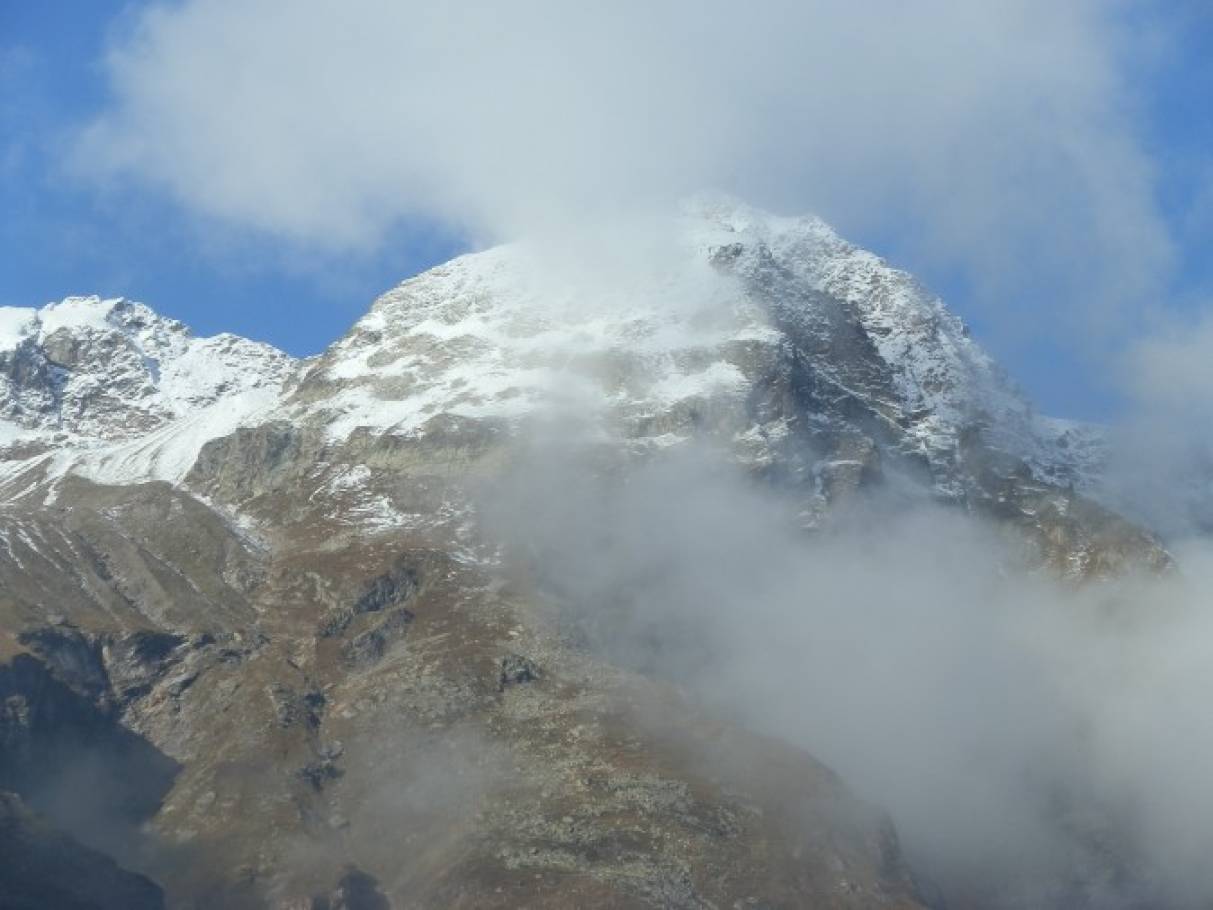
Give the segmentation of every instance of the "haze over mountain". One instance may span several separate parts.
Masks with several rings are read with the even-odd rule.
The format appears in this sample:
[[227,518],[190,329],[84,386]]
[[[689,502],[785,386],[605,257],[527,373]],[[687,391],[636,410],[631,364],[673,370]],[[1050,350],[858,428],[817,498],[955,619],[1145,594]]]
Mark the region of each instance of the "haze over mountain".
[[817,218],[777,218],[725,197],[697,197],[671,218],[604,226],[611,241],[553,248],[525,241],[460,258],[391,289],[324,355],[302,361],[232,335],[201,339],[140,303],[79,296],[36,310],[3,310],[2,714],[0,786],[13,793],[4,824],[33,860],[2,877],[13,906],[37,906],[62,885],[53,869],[124,867],[98,876],[79,906],[129,906],[131,892],[167,906],[1197,906],[1211,894],[1202,861],[1207,827],[1201,694],[1210,648],[1200,562],[1175,563],[1151,531],[1099,504],[1106,446],[1097,429],[1039,416],[942,303],[908,276],[842,239]]

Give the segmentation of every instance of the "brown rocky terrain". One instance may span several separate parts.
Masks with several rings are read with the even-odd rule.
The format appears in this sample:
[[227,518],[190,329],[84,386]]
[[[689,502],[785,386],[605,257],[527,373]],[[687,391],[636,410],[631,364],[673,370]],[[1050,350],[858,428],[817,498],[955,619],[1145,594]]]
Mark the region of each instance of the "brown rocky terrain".
[[[670,687],[606,665],[554,630],[523,581],[504,578],[460,555],[476,542],[435,532],[366,534],[302,509],[298,485],[268,486],[242,505],[248,514],[275,518],[268,540],[243,536],[188,494],[159,483],[118,490],[75,480],[60,496],[73,504],[21,517],[43,547],[18,570],[25,586],[5,579],[4,786],[22,792],[49,820],[163,884],[171,906],[320,906],[353,868],[370,887],[385,906],[918,906],[888,820],[854,798],[830,771],[790,747],[752,737],[694,710]],[[423,469],[458,461],[459,451],[435,453],[433,438],[399,460],[419,466],[413,480],[423,496],[445,482]],[[215,444],[261,446],[256,433]],[[96,790],[103,805],[81,807]],[[203,486],[204,457],[192,480]]]

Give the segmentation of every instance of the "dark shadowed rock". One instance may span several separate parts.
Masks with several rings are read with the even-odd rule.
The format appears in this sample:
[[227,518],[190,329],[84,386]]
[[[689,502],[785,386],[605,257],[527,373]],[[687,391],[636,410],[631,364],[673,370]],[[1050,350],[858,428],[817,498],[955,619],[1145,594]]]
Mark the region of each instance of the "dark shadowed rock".
[[499,679],[499,690],[503,692],[510,686],[533,682],[539,679],[542,674],[537,664],[522,655],[510,654],[501,659]]
[[0,906],[8,910],[162,910],[165,905],[162,889],[148,878],[121,868],[110,858],[81,844],[71,837],[55,829],[28,810],[16,794],[0,792]]

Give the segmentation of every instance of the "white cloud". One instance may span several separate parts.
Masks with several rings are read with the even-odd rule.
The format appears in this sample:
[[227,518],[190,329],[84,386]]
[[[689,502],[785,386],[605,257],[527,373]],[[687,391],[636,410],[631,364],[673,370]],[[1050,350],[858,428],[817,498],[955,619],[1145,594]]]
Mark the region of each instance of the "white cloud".
[[1123,381],[1131,403],[1126,417],[1111,433],[1108,466],[1104,480],[1105,498],[1122,512],[1142,522],[1172,541],[1213,533],[1213,401],[1208,394],[1213,385],[1213,311],[1195,312],[1182,320],[1159,325],[1132,346],[1125,357]]
[[745,4],[708,0],[621,0],[608,4],[469,0],[447,3],[299,0],[191,0],[146,11],[110,54],[114,102],[83,135],[75,164],[94,176],[126,175],[165,189],[191,209],[329,248],[372,247],[398,218],[437,217],[491,239],[713,187],[780,209],[817,211],[844,229],[881,235],[931,261],[958,270],[1025,310],[1029,294],[1100,305],[1135,298],[1154,284],[1167,265],[1170,243],[1152,200],[1150,169],[1130,122],[1119,2],[1033,0],[882,2],[766,0]]
[[1130,375],[1134,377],[1133,392],[1141,408],[1156,414],[1183,413],[1194,424],[1207,426],[1213,419],[1213,403],[1203,394],[1193,394],[1213,389],[1213,313],[1193,325],[1171,326],[1141,341],[1132,351]]
[[1213,891],[1207,853],[1213,838],[1213,730],[1205,719],[1213,669],[1213,615],[1207,607],[1213,556],[1207,541],[1177,552],[1183,571],[1074,587],[1030,571],[1004,532],[962,514],[879,494],[839,509],[828,524],[808,536],[797,528],[798,497],[757,484],[707,450],[673,449],[620,475],[603,470],[596,446],[581,448],[569,426],[561,424],[485,488],[480,514],[505,544],[506,563],[531,569],[560,616],[588,647],[619,663],[672,680],[749,728],[796,743],[840,773],[855,792],[891,813],[915,874],[940,889],[938,905],[999,908],[1208,907]]

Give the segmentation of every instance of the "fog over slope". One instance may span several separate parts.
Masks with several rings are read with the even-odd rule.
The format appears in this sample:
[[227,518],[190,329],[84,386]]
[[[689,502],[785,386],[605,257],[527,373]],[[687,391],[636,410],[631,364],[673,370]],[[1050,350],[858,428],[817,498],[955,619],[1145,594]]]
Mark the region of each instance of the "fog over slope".
[[680,682],[706,703],[729,710],[748,727],[802,744],[835,768],[862,794],[891,812],[916,871],[953,906],[1044,907],[1205,906],[1213,891],[1205,857],[1213,838],[1213,795],[1208,784],[1213,738],[1207,719],[1207,694],[1213,681],[1213,621],[1207,598],[1213,567],[1206,542],[1177,548],[1181,569],[1164,577],[1134,575],[1074,587],[1026,564],[1014,541],[987,523],[931,505],[871,497],[826,529],[807,536],[778,492],[747,483],[710,451],[686,452],[625,476],[594,474],[592,451],[543,444],[506,487],[489,494],[507,538],[532,560],[563,616],[613,658]]

